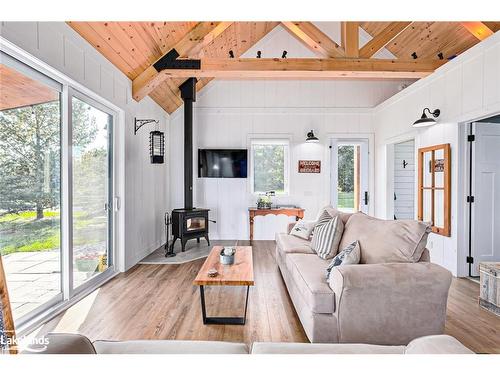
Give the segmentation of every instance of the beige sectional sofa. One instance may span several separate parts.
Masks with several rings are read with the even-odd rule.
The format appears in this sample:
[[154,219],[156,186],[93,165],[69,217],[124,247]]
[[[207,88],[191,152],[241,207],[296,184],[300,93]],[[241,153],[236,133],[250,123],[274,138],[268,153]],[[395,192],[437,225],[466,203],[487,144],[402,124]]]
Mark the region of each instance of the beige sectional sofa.
[[99,340],[92,343],[87,337],[78,334],[58,333],[47,334],[48,346],[42,350],[31,351],[27,350],[22,354],[474,354],[453,337],[445,335],[432,336],[415,339],[406,346],[391,346],[360,344],[322,344],[255,342],[250,347],[242,343],[221,342],[213,341],[161,340],[103,341]]
[[[276,260],[299,318],[310,341],[314,343],[360,343],[384,345],[406,345],[415,338],[443,333],[446,313],[447,296],[451,281],[451,273],[445,269],[429,262],[429,255],[425,247],[428,232],[424,224],[414,221],[383,221],[360,213],[352,214],[340,214],[345,225],[340,250],[353,240],[359,240],[361,251],[361,264],[334,267],[328,284],[325,273],[330,260],[324,260],[317,256],[310,246],[310,241],[285,233],[276,234]],[[333,207],[326,207],[332,216],[339,213]]]

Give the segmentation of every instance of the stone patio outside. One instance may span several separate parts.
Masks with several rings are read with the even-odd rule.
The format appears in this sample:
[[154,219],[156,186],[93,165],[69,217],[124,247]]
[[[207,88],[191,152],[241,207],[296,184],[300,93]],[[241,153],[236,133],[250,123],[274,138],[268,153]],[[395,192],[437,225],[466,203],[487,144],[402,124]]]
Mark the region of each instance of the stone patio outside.
[[[40,306],[54,297],[61,293],[61,273],[60,250],[53,250],[51,251],[25,252],[14,253],[2,256],[2,259],[6,274],[8,290],[13,311],[13,316],[16,321],[27,313]],[[74,285],[80,285],[93,276],[93,273],[84,272],[80,272],[74,269]]]

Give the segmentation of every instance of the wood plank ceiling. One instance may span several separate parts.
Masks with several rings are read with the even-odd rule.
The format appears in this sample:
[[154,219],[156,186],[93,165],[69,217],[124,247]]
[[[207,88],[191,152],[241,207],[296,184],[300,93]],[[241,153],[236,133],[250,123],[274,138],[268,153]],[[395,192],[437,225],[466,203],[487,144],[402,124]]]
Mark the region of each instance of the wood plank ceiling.
[[[150,67],[156,61],[175,46],[193,43],[193,39],[204,43],[203,48],[187,49],[187,53],[180,57],[218,59],[227,59],[231,50],[235,58],[239,57],[277,26],[280,22],[231,22],[219,27],[221,32],[212,34],[213,39],[198,37],[195,31],[193,38],[189,33],[201,26],[199,22],[68,22],[68,24],[133,81]],[[358,25],[374,38],[372,45],[360,49],[352,43],[356,37],[357,23],[342,23],[342,36],[341,46],[332,41],[312,24],[307,22],[283,22],[284,28],[321,57],[328,55],[333,58],[364,58],[371,57],[382,45],[398,59],[407,60],[415,59],[420,60],[439,60],[438,54],[442,53],[445,60],[463,52],[479,42],[484,28],[490,34],[500,29],[500,22],[480,22],[466,24],[459,22],[362,22]],[[161,84],[153,86],[150,97],[170,114],[182,104],[178,87],[186,78],[169,78],[161,77]],[[213,78],[208,77],[199,79],[196,89],[200,90]],[[340,56],[345,52],[346,56]]]

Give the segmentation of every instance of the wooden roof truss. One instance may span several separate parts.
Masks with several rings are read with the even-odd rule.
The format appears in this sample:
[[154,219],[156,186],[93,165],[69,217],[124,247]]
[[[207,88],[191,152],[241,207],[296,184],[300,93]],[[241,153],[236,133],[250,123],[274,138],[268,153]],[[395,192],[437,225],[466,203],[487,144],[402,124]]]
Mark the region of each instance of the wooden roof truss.
[[[452,57],[464,51],[500,29],[500,22],[342,22],[340,44],[338,44],[311,22],[69,22],[68,24],[88,41],[133,81],[133,98],[138,101],[148,95],[170,114],[182,104],[178,87],[189,77],[198,77],[197,88],[198,92],[214,78],[254,79],[259,78],[285,79],[340,78],[388,79],[418,79],[430,74]],[[279,24],[318,58],[242,58],[240,57]],[[359,48],[359,34],[361,28],[373,37],[363,46]],[[378,59],[373,57],[384,48],[392,53],[396,59]],[[166,60],[171,59],[164,70],[157,67]],[[188,63],[193,59],[200,65],[198,70]]]

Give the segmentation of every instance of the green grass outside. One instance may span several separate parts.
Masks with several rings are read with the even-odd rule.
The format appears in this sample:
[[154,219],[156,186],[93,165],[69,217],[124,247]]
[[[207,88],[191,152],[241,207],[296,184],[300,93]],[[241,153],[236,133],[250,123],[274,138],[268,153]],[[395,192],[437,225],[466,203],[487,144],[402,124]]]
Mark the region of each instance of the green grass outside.
[[[16,214],[7,214],[0,216],[0,254],[5,255],[17,252],[48,251],[60,247],[60,215],[58,211],[53,211],[45,210],[43,219],[35,220],[36,216],[36,211],[27,211]],[[75,246],[96,243],[103,241],[106,237],[106,219],[102,216],[91,216],[84,212],[75,212],[74,232],[73,242]]]
[[341,208],[354,208],[354,192],[345,192],[339,191],[338,194],[338,207]]

